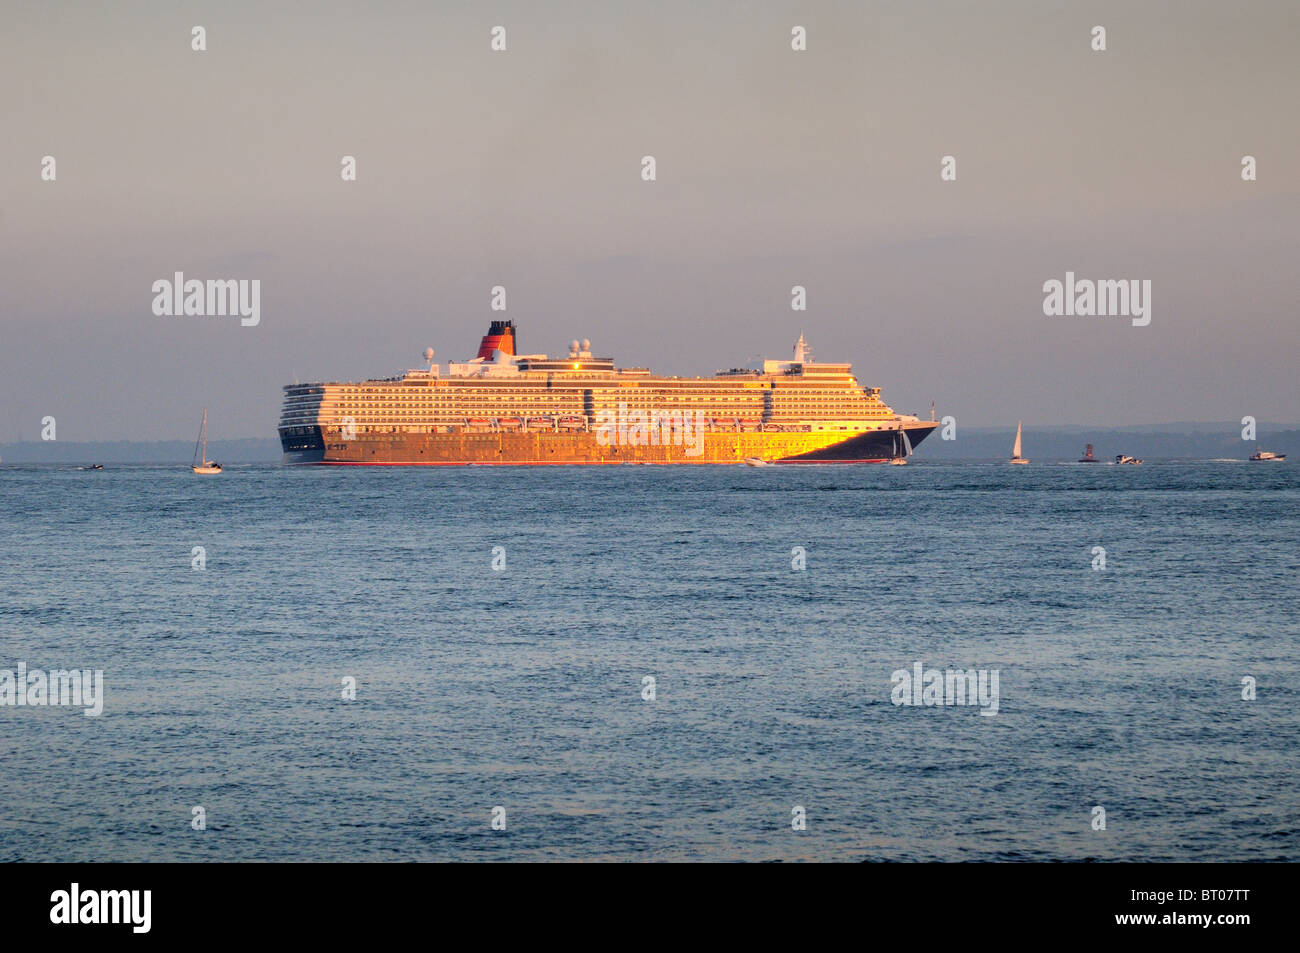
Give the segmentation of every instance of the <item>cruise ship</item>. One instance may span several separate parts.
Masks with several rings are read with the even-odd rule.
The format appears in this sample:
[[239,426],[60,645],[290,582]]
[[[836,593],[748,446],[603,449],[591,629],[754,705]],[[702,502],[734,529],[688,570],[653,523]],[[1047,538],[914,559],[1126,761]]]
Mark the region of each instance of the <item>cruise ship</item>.
[[285,386],[279,429],[285,463],[339,465],[744,464],[747,460],[768,463],[884,463],[896,456],[901,441],[915,447],[940,424],[897,412],[881,401],[879,388],[859,386],[850,364],[817,362],[801,333],[791,360],[764,360],[761,367],[720,370],[712,377],[658,377],[645,368],[619,368],[611,358],[594,356],[589,341],[573,341],[565,358],[516,353],[514,323],[494,320],[473,360],[448,363],[445,375],[430,348],[425,351],[426,366],[392,378],[346,383],[304,383]]

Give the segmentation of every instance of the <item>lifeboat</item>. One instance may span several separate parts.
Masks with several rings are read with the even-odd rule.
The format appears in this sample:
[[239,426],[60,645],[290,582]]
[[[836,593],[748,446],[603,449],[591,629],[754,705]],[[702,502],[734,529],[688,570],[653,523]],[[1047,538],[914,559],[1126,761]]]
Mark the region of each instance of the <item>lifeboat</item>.
[[514,417],[502,417],[497,420],[498,427],[503,430],[518,430],[523,428],[524,423],[522,418],[516,416]]
[[549,416],[538,416],[536,417],[529,417],[527,421],[527,430],[550,430],[554,429],[554,418]]
[[492,429],[493,421],[489,418],[480,417],[476,418],[466,418],[466,427],[470,429]]
[[569,430],[579,429],[584,429],[586,425],[586,421],[584,417],[578,416],[566,416],[559,418],[558,423],[559,428]]

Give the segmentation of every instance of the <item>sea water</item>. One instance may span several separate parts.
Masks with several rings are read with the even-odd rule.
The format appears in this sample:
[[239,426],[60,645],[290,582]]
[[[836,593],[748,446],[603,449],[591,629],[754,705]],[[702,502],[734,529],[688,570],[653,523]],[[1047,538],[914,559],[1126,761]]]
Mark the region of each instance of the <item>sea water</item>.
[[[1294,860],[1300,857],[1300,604],[1300,475],[1293,464],[1147,462],[1144,466],[932,464],[903,467],[290,468],[235,465],[212,477],[182,467],[0,467],[0,668],[103,670],[103,714],[66,706],[0,706],[0,860],[1135,860]],[[916,666],[999,672],[996,715],[972,705],[895,705],[891,676]]]

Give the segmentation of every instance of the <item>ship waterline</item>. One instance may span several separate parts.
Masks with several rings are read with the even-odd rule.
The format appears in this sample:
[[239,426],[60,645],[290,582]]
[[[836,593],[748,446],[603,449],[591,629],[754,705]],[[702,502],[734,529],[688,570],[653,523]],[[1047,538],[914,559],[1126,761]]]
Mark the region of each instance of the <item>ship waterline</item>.
[[879,398],[879,388],[859,386],[848,364],[815,362],[801,335],[792,361],[764,360],[763,367],[720,371],[712,378],[655,377],[645,368],[615,368],[613,359],[592,356],[589,343],[574,341],[566,359],[514,354],[514,324],[495,320],[474,360],[449,364],[445,377],[436,364],[392,379],[345,383],[288,384],[279,428],[286,463],[337,465],[423,465],[738,464],[748,459],[788,463],[856,463],[889,461],[903,432],[914,446],[940,424],[895,412]]

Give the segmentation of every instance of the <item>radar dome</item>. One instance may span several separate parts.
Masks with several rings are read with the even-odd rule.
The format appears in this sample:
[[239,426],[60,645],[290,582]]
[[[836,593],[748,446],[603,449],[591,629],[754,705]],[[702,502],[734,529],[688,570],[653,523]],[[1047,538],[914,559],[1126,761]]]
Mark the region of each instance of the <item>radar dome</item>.
[[424,351],[424,359],[431,362],[435,354],[435,350],[431,347],[427,347]]

